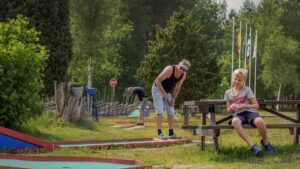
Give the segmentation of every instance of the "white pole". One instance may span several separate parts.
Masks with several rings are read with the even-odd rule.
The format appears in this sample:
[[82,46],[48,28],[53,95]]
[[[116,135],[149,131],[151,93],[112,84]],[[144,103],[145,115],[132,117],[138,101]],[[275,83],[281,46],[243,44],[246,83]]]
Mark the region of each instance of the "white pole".
[[238,36],[241,36],[238,38],[240,38],[240,42],[239,43],[241,44],[238,44],[240,48],[239,51],[239,69],[241,65],[241,50],[242,52],[241,48],[242,46],[241,45],[242,41],[240,37],[243,35],[242,34],[242,25],[240,21],[240,32]]
[[[231,65],[231,76],[232,76],[233,71],[233,67],[234,57],[233,58],[234,54],[234,16],[233,18],[232,33],[232,50]],[[231,81],[232,81],[232,77],[231,77]]]
[[250,34],[249,32],[250,41],[249,50],[248,48],[249,52],[249,86],[251,89],[251,59],[252,61],[251,52],[251,35],[252,37],[251,32],[251,26],[250,28]]
[[256,31],[255,40],[255,44],[254,48],[256,49],[254,52],[256,53],[254,53],[255,59],[255,65],[254,80],[254,94],[256,97],[256,81],[257,67],[257,38],[258,38],[257,35],[257,29]]
[[246,70],[246,64],[247,64],[246,60],[247,54],[247,23],[246,25],[246,30],[244,40],[244,67]]

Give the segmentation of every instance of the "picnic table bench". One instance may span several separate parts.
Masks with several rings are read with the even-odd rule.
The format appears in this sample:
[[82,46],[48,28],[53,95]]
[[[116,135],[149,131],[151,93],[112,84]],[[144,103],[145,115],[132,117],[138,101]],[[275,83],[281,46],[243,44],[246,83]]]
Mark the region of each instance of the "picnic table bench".
[[[215,150],[218,151],[219,149],[218,137],[220,136],[220,129],[233,129],[233,126],[226,124],[222,124],[225,122],[232,119],[232,115],[229,115],[217,121],[215,116],[221,112],[216,111],[215,106],[222,106],[226,105],[225,100],[200,100],[198,101],[185,101],[183,105],[183,109],[184,121],[181,129],[193,129],[194,134],[200,135],[201,150],[205,150],[205,137],[210,135],[213,139],[213,142]],[[267,129],[280,129],[285,128],[290,130],[290,134],[294,134],[294,138],[293,143],[295,144],[299,144],[300,122],[300,100],[261,100],[257,99],[261,110],[264,110],[275,115],[276,116],[288,121],[290,123],[280,124],[267,124]],[[288,116],[282,113],[278,112],[272,108],[267,107],[276,105],[297,105],[296,117],[294,118]],[[190,112],[189,111],[191,106],[198,106],[198,110],[202,113],[201,114],[202,119],[200,124],[195,126],[196,125],[189,125],[189,116]],[[244,128],[255,129],[255,127],[251,125],[245,124],[247,125],[243,125]],[[210,113],[210,117],[211,121],[210,124],[207,124],[207,114]]]

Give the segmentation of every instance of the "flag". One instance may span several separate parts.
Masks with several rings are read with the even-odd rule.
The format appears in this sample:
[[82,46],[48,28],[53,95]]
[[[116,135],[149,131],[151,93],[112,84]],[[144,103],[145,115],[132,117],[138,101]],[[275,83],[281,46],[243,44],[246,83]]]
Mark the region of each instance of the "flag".
[[256,58],[257,52],[257,30],[256,32],[255,39],[253,53],[253,58]]
[[247,28],[246,28],[244,40],[244,55],[246,58],[247,54],[246,56],[247,52]]
[[247,49],[247,57],[250,56],[251,44],[251,27],[248,35]]
[[241,30],[239,30],[237,42],[237,51],[240,56],[241,48]]

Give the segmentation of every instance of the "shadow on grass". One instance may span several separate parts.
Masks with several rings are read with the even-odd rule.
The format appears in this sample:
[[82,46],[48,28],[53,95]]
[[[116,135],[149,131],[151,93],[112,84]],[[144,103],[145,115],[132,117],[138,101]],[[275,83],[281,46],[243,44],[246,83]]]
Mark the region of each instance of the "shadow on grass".
[[37,138],[45,141],[61,140],[63,139],[58,136],[53,134],[46,133],[48,134],[42,132],[36,128],[32,128],[30,129],[23,127],[19,126],[14,130],[16,130],[21,133]]
[[275,153],[272,154],[268,153],[264,150],[262,150],[262,154],[260,156],[256,156],[251,153],[249,148],[245,147],[234,147],[224,148],[219,151],[219,152],[214,154],[211,158],[212,161],[221,162],[239,162],[258,163],[262,162],[263,163],[266,158],[270,159],[274,159],[274,161],[284,163],[290,163],[299,162],[300,160],[300,146],[298,145],[275,145]]

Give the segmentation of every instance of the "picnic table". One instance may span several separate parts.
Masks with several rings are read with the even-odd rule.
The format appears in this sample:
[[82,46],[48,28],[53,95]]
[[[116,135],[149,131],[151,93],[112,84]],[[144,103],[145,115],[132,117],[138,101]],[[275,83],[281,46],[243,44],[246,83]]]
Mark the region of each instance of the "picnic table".
[[[220,111],[217,111],[216,108],[218,106],[222,106],[226,105],[226,100],[215,100],[213,99],[211,100],[186,101],[185,101],[183,105],[183,109],[184,121],[182,127],[184,129],[193,129],[194,133],[200,136],[201,150],[205,150],[205,137],[210,135],[213,139],[213,142],[215,150],[218,151],[219,149],[218,137],[220,136],[220,129],[233,129],[233,126],[226,124],[222,124],[225,122],[232,119],[232,114],[229,115],[219,120],[216,119],[216,115],[220,114]],[[272,124],[267,124],[267,129],[279,129],[286,128],[290,130],[290,134],[294,134],[294,138],[293,143],[295,144],[299,144],[300,122],[300,100],[269,100],[257,99],[261,110],[264,110],[276,116],[288,121],[290,123]],[[294,118],[291,117],[279,112],[274,109],[275,105],[297,105],[296,117]],[[196,105],[201,115],[202,119],[199,125],[189,125],[189,114],[192,106],[193,110]],[[242,126],[245,128],[254,129],[256,128],[251,125],[246,124]],[[210,124],[207,124],[207,115],[210,114]]]

